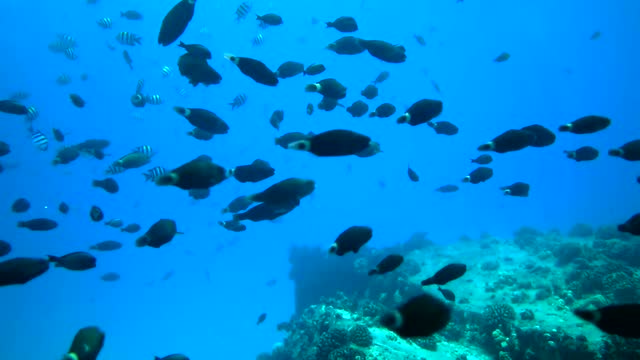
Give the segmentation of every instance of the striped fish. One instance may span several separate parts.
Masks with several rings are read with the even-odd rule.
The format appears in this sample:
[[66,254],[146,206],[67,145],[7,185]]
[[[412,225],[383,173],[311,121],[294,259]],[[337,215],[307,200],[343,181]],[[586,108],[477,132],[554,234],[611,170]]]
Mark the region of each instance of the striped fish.
[[151,146],[147,145],[142,145],[144,146],[139,146],[133,149],[133,152],[141,153],[148,156],[148,157],[152,157],[155,154]]
[[75,39],[71,35],[65,34],[59,34],[55,40],[48,45],[49,50],[56,53],[60,53],[64,52],[67,48],[73,48],[77,46]]
[[264,38],[262,34],[260,32],[253,40],[252,42],[253,46],[259,46],[263,44],[264,40]]
[[158,178],[163,175],[167,172],[165,168],[158,166],[157,166],[142,174],[145,178],[145,181],[154,181]]
[[172,75],[173,71],[169,66],[165,66],[161,68],[161,73],[164,78],[168,77]]
[[71,83],[71,78],[68,74],[64,73],[64,74],[59,75],[56,80],[56,83],[59,85],[67,85]]
[[233,110],[244,105],[246,103],[247,99],[247,95],[243,93],[241,93],[237,95],[229,105],[231,105],[232,109]]
[[112,22],[111,18],[107,17],[104,17],[104,18],[97,20],[97,25],[104,29],[108,29],[112,28]]
[[67,48],[64,52],[65,57],[66,57],[70,60],[76,60],[78,57],[76,53],[74,48]]
[[23,101],[29,98],[30,97],[30,93],[22,91],[17,91],[10,96],[10,100],[16,101],[18,102]]
[[115,52],[116,48],[110,41],[106,41],[105,43],[108,49]]
[[49,142],[46,136],[41,132],[37,130],[32,130],[31,137],[31,141],[34,146],[38,149],[42,151],[44,151],[48,150],[48,146]]
[[183,97],[187,95],[188,91],[186,88],[182,87],[178,87],[177,89],[176,87],[176,91],[180,96],[184,96]]
[[39,113],[35,107],[31,106],[27,108],[27,114],[25,115],[25,119],[28,121],[32,121],[36,120],[39,116]]
[[145,99],[148,104],[157,105],[164,103],[161,97],[162,96],[155,94],[157,95],[146,95]]
[[235,13],[236,13],[237,18],[236,19],[238,22],[246,18],[252,8],[252,5],[246,2],[242,2],[237,8]]
[[125,169],[117,164],[118,163],[112,163],[107,169],[105,174],[114,175],[124,172]]
[[141,94],[144,87],[144,79],[140,79],[137,81],[136,88],[136,94]]
[[134,46],[137,44],[141,45],[141,37],[135,34],[127,32],[121,32],[116,35],[116,39],[120,44],[125,45]]

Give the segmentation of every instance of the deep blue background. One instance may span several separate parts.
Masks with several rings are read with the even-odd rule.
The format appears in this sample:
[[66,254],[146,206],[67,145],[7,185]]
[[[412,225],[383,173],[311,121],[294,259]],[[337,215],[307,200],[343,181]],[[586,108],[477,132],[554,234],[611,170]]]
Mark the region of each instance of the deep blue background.
[[[26,123],[19,117],[1,115],[0,139],[11,143],[12,153],[0,160],[6,170],[0,177],[1,237],[14,245],[14,256],[59,255],[83,249],[108,238],[125,242],[124,250],[98,255],[98,268],[80,274],[57,268],[26,286],[0,288],[3,318],[0,328],[0,350],[5,358],[42,359],[63,355],[78,327],[97,324],[108,332],[102,358],[149,358],[183,351],[193,359],[224,358],[250,359],[281,339],[274,327],[293,313],[292,289],[287,279],[287,248],[292,244],[330,245],[337,234],[354,223],[374,226],[373,247],[404,241],[415,231],[427,231],[433,240],[448,244],[464,233],[476,238],[482,231],[506,238],[521,225],[568,230],[576,221],[595,225],[621,223],[638,210],[638,165],[605,155],[607,150],[639,137],[638,55],[634,41],[638,36],[638,1],[466,1],[460,5],[452,1],[279,1],[254,3],[256,13],[276,12],[284,16],[284,26],[259,30],[253,14],[239,24],[235,22],[236,1],[198,1],[193,21],[181,39],[187,43],[203,43],[214,53],[210,64],[224,76],[221,85],[192,88],[177,72],[176,58],[183,52],[175,44],[165,49],[155,43],[161,20],[176,1],[102,1],[98,3],[6,0],[0,6],[0,31],[2,44],[0,98],[21,90],[33,94],[26,103],[37,107],[41,115],[33,126],[50,136],[52,126],[65,130],[69,145],[90,138],[107,138],[113,143],[104,162],[84,157],[68,166],[51,166],[58,143],[44,154],[31,145]],[[362,98],[358,93],[384,69],[392,73],[370,108],[389,100],[401,111],[423,97],[444,100],[442,119],[456,123],[462,131],[455,137],[438,136],[428,127],[396,126],[394,119],[353,119],[342,109],[305,115],[306,103],[319,103],[320,96],[302,91],[311,78],[284,79],[276,89],[256,84],[222,56],[226,53],[258,58],[274,69],[286,60],[325,64],[328,71],[314,80],[335,76],[349,88],[346,106]],[[91,179],[102,178],[109,162],[146,143],[158,151],[150,166],[173,168],[205,152],[227,168],[263,158],[277,168],[276,176],[255,186],[230,180],[213,189],[209,199],[195,203],[183,190],[144,183],[140,168],[116,176],[122,190],[115,196],[91,187]],[[595,135],[560,134],[552,147],[494,156],[495,177],[482,185],[460,184],[460,179],[474,168],[468,160],[478,155],[474,148],[506,130],[536,123],[552,128],[591,113],[613,118],[612,127]],[[235,235],[217,226],[221,208],[238,195],[252,193],[290,176],[315,179],[318,188],[297,210],[273,223],[250,224],[247,232]],[[273,137],[288,131],[316,132],[342,127],[365,133],[381,143],[384,152],[373,158],[319,158],[273,146]],[[406,45],[408,58],[405,64],[385,64],[366,54],[351,57],[339,56],[323,48],[343,35],[321,24],[342,15],[355,15],[361,29],[356,36]],[[142,224],[144,229],[160,218],[174,218],[183,234],[161,250],[133,247],[135,237],[89,221],[88,210],[94,204],[101,206],[108,217]],[[174,105],[209,108],[231,124],[230,133],[205,143],[184,135],[192,127],[170,109]],[[167,103],[137,111],[128,102],[140,77],[146,80],[145,92],[160,94]],[[76,62],[46,49],[57,33],[71,33],[78,41]],[[33,233],[14,227],[17,220],[42,216],[57,219],[61,227],[49,233]],[[135,63],[133,71],[122,61],[122,46],[114,41],[119,30],[142,35],[143,46],[127,47]],[[563,157],[562,150],[594,145],[602,152],[598,161],[578,164]],[[525,199],[504,197],[497,188],[517,181],[531,183],[531,196]],[[28,215],[11,214],[10,203],[24,195],[33,205]],[[280,134],[269,126],[269,115],[278,108],[286,111]],[[140,23],[119,18],[119,10],[137,9],[146,16]],[[227,104],[240,92],[248,94],[248,104],[233,112]],[[457,194],[441,194],[432,190],[449,182],[462,186]],[[118,271],[123,277],[118,283],[103,283],[98,276],[108,271]],[[88,102],[84,110],[73,107],[67,96],[74,91]],[[409,183],[406,173],[408,163],[421,175],[421,183]],[[113,18],[114,29],[100,29],[94,21],[106,16]],[[68,73],[74,81],[64,88],[54,82],[61,73]],[[55,210],[62,199],[72,206],[66,218]],[[252,47],[251,41],[260,30],[265,38],[263,47]],[[491,61],[504,50],[513,56],[504,64]],[[265,311],[270,315],[263,326],[255,327],[256,316]],[[159,70],[166,64],[174,69],[173,76],[163,79]],[[428,46],[418,46],[412,34],[423,34]],[[274,289],[263,285],[272,277],[280,280]],[[600,40],[589,40],[595,30],[603,32]],[[430,82],[437,81],[443,94],[436,93]],[[106,48],[106,40],[118,46],[115,52]],[[160,280],[169,270],[175,273],[168,281]],[[175,92],[182,87],[189,91],[183,98]]]

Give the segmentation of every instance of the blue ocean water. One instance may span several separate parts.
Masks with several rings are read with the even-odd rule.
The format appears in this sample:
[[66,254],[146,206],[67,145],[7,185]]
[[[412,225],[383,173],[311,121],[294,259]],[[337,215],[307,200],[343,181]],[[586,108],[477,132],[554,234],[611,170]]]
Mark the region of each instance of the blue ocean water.
[[[121,251],[98,254],[98,268],[82,273],[56,268],[27,285],[0,288],[4,314],[0,334],[0,352],[7,358],[43,359],[63,355],[78,327],[98,324],[108,335],[101,359],[140,358],[183,352],[193,359],[216,358],[251,359],[283,338],[274,327],[293,313],[293,292],[287,277],[289,246],[306,244],[327,247],[343,229],[356,224],[373,226],[375,235],[369,246],[380,247],[407,240],[415,231],[426,231],[435,242],[450,243],[465,234],[475,238],[484,232],[505,238],[522,225],[567,230],[577,222],[596,225],[621,223],[638,210],[637,165],[605,155],[607,150],[637,138],[640,133],[637,84],[640,55],[633,45],[640,29],[637,24],[640,3],[628,0],[612,2],[544,1],[528,2],[498,1],[356,1],[352,2],[256,1],[248,19],[237,23],[234,13],[240,2],[199,0],[193,20],[180,41],[205,44],[214,54],[209,62],[223,77],[221,85],[191,87],[177,71],[177,57],[184,52],[174,44],[165,49],[155,43],[162,18],[176,1],[65,1],[6,1],[0,5],[2,42],[0,97],[22,90],[32,95],[24,102],[37,108],[41,116],[32,125],[50,137],[50,149],[43,153],[32,146],[25,121],[3,113],[0,139],[9,143],[13,152],[0,160],[6,171],[0,175],[2,238],[13,244],[12,256],[60,255],[85,249],[100,240],[119,240],[126,245]],[[132,170],[116,176],[122,190],[114,196],[91,186],[91,180],[103,178],[108,164],[139,145],[151,145],[158,153],[146,169],[157,165],[171,169],[204,153],[227,168],[264,158],[276,169],[276,176],[258,184],[241,184],[231,179],[214,188],[209,199],[194,202],[183,190],[145,183],[140,171]],[[319,103],[319,95],[304,92],[304,84],[334,76],[349,88],[344,106],[362,98],[358,93],[384,69],[391,73],[370,108],[389,101],[402,111],[421,98],[442,99],[445,109],[439,118],[459,125],[461,133],[452,137],[437,135],[428,126],[399,126],[391,119],[353,118],[340,107],[332,112],[305,113],[306,103]],[[558,134],[554,146],[494,156],[494,178],[481,185],[460,184],[460,179],[475,167],[468,161],[478,155],[476,147],[508,129],[539,123],[556,131],[558,126],[592,113],[612,118],[611,128],[593,135]],[[316,180],[316,191],[293,212],[273,222],[249,223],[247,232],[233,234],[217,225],[222,207],[237,196],[256,192],[282,179],[293,176]],[[342,127],[361,132],[380,142],[383,152],[371,158],[322,158],[273,146],[273,138],[289,131],[318,132]],[[408,58],[404,64],[386,64],[368,55],[340,56],[323,48],[343,35],[322,24],[341,15],[356,16],[360,28],[356,36],[405,45]],[[254,83],[222,56],[226,53],[257,58],[273,69],[286,60],[324,64],[328,71],[320,76],[285,79],[274,89]],[[89,221],[89,207],[99,205],[108,217],[142,224],[144,230],[160,218],[175,219],[182,234],[162,249],[134,248],[135,236]],[[50,165],[58,145],[51,137],[52,126],[67,132],[67,145],[100,137],[112,141],[104,161],[83,157],[70,165]],[[174,105],[206,108],[215,112],[231,126],[230,132],[203,143],[185,135],[193,127],[171,110]],[[138,79],[144,79],[149,92],[160,94],[166,103],[135,110],[129,101]],[[59,33],[69,33],[78,40],[77,60],[71,61],[46,49]],[[47,216],[61,223],[55,231],[38,234],[15,228],[16,221]],[[120,30],[141,35],[143,46],[127,47],[135,67],[131,71],[122,58],[123,47],[114,40]],[[597,146],[601,154],[595,162],[575,163],[561,153],[585,145]],[[503,197],[497,187],[525,180],[532,185],[530,198]],[[272,11],[284,17],[284,26],[259,29],[253,16]],[[27,197],[33,206],[28,214],[13,214],[9,206],[18,197]],[[270,114],[282,108],[286,116],[279,133],[268,124]],[[143,21],[126,21],[118,12],[132,8],[145,14]],[[239,92],[248,94],[247,104],[233,112],[228,104]],[[78,92],[88,103],[82,110],[72,106],[67,95]],[[121,281],[105,284],[98,276],[111,270],[121,274]],[[454,194],[438,194],[434,189],[449,182],[462,188]],[[421,175],[421,182],[410,183],[406,174],[408,164]],[[73,83],[61,87],[54,82],[62,72],[71,75]],[[98,28],[96,19],[112,17],[113,29]],[[508,62],[496,63],[491,60],[505,50],[512,55]],[[67,217],[56,211],[60,200],[72,206]],[[252,40],[260,31],[265,39],[263,46],[252,47]],[[255,320],[261,312],[268,312],[267,322],[257,328]],[[161,67],[170,65],[174,74],[164,79]],[[423,35],[428,45],[421,47],[412,35]],[[601,39],[589,40],[594,30],[602,33]],[[275,287],[264,286],[267,280],[279,279]],[[104,43],[113,43],[117,50],[111,52]],[[186,89],[184,97],[175,90]]]

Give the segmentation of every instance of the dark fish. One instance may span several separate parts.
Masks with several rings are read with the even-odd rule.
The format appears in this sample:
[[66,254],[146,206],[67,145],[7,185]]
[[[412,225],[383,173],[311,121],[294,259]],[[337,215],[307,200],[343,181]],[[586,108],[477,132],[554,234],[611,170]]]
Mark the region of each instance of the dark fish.
[[504,62],[508,60],[510,58],[510,54],[506,52],[504,52],[499,55],[492,61],[497,62]]
[[346,16],[342,16],[331,22],[326,22],[326,28],[334,28],[340,32],[347,33],[354,32],[358,30],[358,26],[355,19],[352,17]]
[[222,211],[223,215],[225,213],[236,213],[240,211],[246,210],[253,202],[250,197],[246,196],[239,196],[230,202]]
[[317,108],[324,111],[330,111],[334,110],[337,106],[344,107],[343,105],[339,103],[337,99],[331,98],[326,96],[325,95],[319,104],[318,102]]
[[564,152],[569,159],[573,159],[577,162],[586,161],[591,161],[596,159],[599,155],[599,151],[591,146],[584,146],[572,151],[565,150]]
[[570,123],[560,126],[559,129],[560,132],[570,132],[576,134],[589,134],[597,132],[605,129],[611,124],[611,120],[605,117],[593,115],[582,117]]
[[450,193],[455,192],[459,190],[459,188],[457,185],[447,184],[449,185],[444,185],[440,187],[435,189],[435,191],[443,193]]
[[80,155],[80,151],[74,147],[67,146],[62,148],[57,152],[56,156],[52,162],[53,165],[68,164],[78,159]]
[[241,183],[250,182],[258,182],[267,179],[275,174],[275,169],[272,168],[269,163],[263,160],[258,159],[253,161],[250,165],[244,165],[235,167],[232,171],[233,176]]
[[620,232],[628,233],[636,236],[640,236],[640,213],[636,214],[635,214],[624,223],[619,225],[617,227]]
[[123,17],[130,20],[140,20],[144,17],[143,16],[140,12],[133,10],[127,10],[129,11],[120,12],[121,17]]
[[419,45],[424,46],[426,46],[426,41],[423,36],[418,34],[414,34],[413,36],[416,41],[417,41]]
[[596,31],[590,36],[590,40],[596,40],[600,38],[601,37],[601,33],[600,31]]
[[172,8],[163,19],[160,31],[158,37],[158,44],[165,46],[167,46],[174,42],[183,34],[192,18],[193,18],[196,0],[182,0]]
[[476,158],[471,160],[471,163],[476,163],[480,165],[485,165],[490,164],[493,160],[492,156],[487,154],[483,154],[485,155],[481,155]]
[[64,133],[60,130],[56,128],[54,128],[52,129],[53,135],[55,140],[59,142],[64,142],[65,138],[65,137]]
[[112,240],[106,240],[108,241],[103,241],[93,245],[89,248],[92,250],[105,251],[112,251],[120,249],[123,245],[120,242]]
[[628,161],[640,161],[640,140],[635,140],[628,142],[623,145],[619,148],[609,150],[608,153],[611,156],[615,157],[619,157]]
[[459,131],[458,127],[454,124],[450,122],[446,121],[439,121],[435,122],[428,122],[427,124],[434,129],[437,134],[441,134],[450,136],[455,135],[459,132]]
[[109,272],[104,274],[99,278],[102,280],[106,282],[114,282],[119,280],[120,279],[120,275],[117,273],[113,272]]
[[118,228],[122,227],[124,223],[123,220],[119,219],[111,219],[106,222],[105,223],[106,226],[109,226],[114,228]]
[[413,182],[418,182],[419,180],[419,175],[410,167],[408,167],[408,175],[409,179]]
[[266,319],[267,315],[266,313],[263,313],[259,315],[256,325],[259,325],[263,323]]
[[469,175],[462,179],[462,182],[474,184],[478,184],[486,181],[493,176],[493,169],[486,167],[479,167],[471,172]]
[[326,97],[338,100],[343,99],[346,97],[347,88],[335,79],[333,78],[328,78],[313,84],[309,84],[305,86],[305,92],[316,92]]
[[107,192],[111,194],[116,194],[119,190],[119,186],[117,182],[113,178],[109,177],[102,180],[93,180],[92,184],[94,188],[95,187],[101,188]]
[[145,234],[136,240],[136,247],[142,247],[147,246],[155,248],[159,248],[172,240],[176,234],[179,234],[175,221],[170,219],[161,219],[152,225]]
[[234,220],[229,220],[231,221],[219,221],[218,224],[222,226],[224,228],[230,231],[235,232],[242,232],[246,230],[246,225],[245,225],[238,221]]
[[604,332],[611,335],[617,335],[625,338],[640,339],[640,326],[637,325],[640,323],[640,304],[622,304],[620,305],[610,305],[594,310],[585,310],[579,309],[574,311],[575,315],[586,321],[591,322]]
[[275,86],[279,83],[278,78],[275,73],[268,68],[265,64],[255,59],[244,57],[239,57],[226,53],[225,58],[229,60],[237,66],[243,74],[249,77],[258,83],[269,86]]
[[228,133],[229,128],[228,124],[217,115],[209,110],[196,108],[186,108],[177,106],[173,108],[175,112],[181,115],[188,120],[191,125],[213,134],[224,134]]
[[312,76],[317,75],[324,72],[326,69],[324,65],[322,64],[312,64],[307,67],[304,71],[304,75],[308,75]]
[[198,157],[165,174],[156,179],[155,183],[160,186],[167,186],[172,185],[184,190],[197,189],[204,189],[212,187],[219,184],[228,178],[230,174],[226,169],[214,163],[208,158]]
[[349,252],[357,254],[361,247],[367,243],[372,237],[372,228],[365,226],[351,226],[340,234],[334,243],[329,249],[329,253],[335,254],[339,256],[342,256]]
[[396,109],[394,105],[389,103],[384,103],[377,107],[375,111],[370,113],[369,116],[370,117],[387,118],[393,115],[396,111]]
[[279,137],[275,138],[275,144],[285,149],[288,149],[289,144],[302,140],[308,140],[315,134],[311,133],[305,134],[298,132],[290,132],[292,133],[287,133]]
[[411,105],[411,107],[401,116],[397,120],[398,124],[406,123],[412,126],[415,126],[429,122],[441,114],[443,107],[443,103],[438,100],[422,99]]
[[499,189],[503,191],[504,195],[514,196],[521,197],[528,197],[530,188],[530,185],[526,183],[522,182],[517,182],[513,184],[508,186],[504,186]]
[[421,286],[426,286],[434,284],[437,285],[444,285],[463,276],[465,273],[467,268],[465,264],[459,264],[455,263],[453,264],[449,264],[444,267],[438,271],[431,277],[421,282]]
[[126,64],[130,67],[131,70],[133,70],[133,64],[132,66],[133,61],[130,55],[126,49],[124,49],[122,54]]
[[298,62],[292,61],[287,61],[279,66],[275,73],[278,78],[286,79],[287,78],[293,77],[302,73],[304,73],[305,69],[303,64]]
[[208,188],[204,189],[189,189],[188,193],[190,197],[196,200],[203,200],[209,197],[210,195],[210,190],[211,189]]
[[196,139],[199,140],[203,141],[207,141],[211,140],[214,136],[214,134],[202,129],[195,127],[194,129],[188,132],[187,131],[187,135],[191,136]]
[[327,44],[327,49],[333,51],[337,54],[344,55],[356,55],[361,53],[366,50],[362,44],[361,39],[351,36],[345,36],[328,45]]
[[55,229],[58,225],[56,221],[50,219],[44,218],[37,218],[32,220],[24,221],[19,221],[16,225],[20,228],[26,228],[33,231],[47,231]]
[[0,240],[0,257],[6,256],[7,255],[11,252],[12,248],[11,244],[3,240]]
[[103,220],[104,218],[104,214],[102,210],[98,207],[94,205],[94,206],[91,207],[90,212],[90,218],[95,222],[99,222]]
[[30,208],[30,202],[25,198],[20,198],[16,200],[15,200],[11,207],[12,211],[15,213],[22,213],[27,212]]
[[0,286],[15,285],[24,284],[45,273],[49,268],[49,263],[47,260],[40,258],[34,258],[18,257],[0,262]]
[[505,132],[495,138],[491,141],[478,147],[478,151],[494,151],[498,153],[504,153],[521,150],[529,146],[535,139],[535,135],[527,131],[521,130],[516,130],[512,129]]
[[442,301],[428,294],[423,294],[415,297],[399,307],[396,311],[385,314],[380,321],[382,325],[398,334],[401,338],[426,337],[431,336],[446,327],[451,318],[451,309]]
[[535,136],[534,140],[528,146],[537,147],[545,147],[551,145],[555,142],[556,138],[555,134],[548,129],[540,125],[535,124],[535,125],[526,126],[520,130],[531,132]]
[[248,200],[255,202],[278,204],[286,204],[299,202],[299,200],[311,194],[315,188],[315,182],[312,180],[297,178],[288,178],[277,183],[258,193],[248,196]]
[[69,205],[64,202],[61,202],[58,207],[58,209],[62,214],[66,214],[68,213],[70,209]]
[[8,155],[11,151],[10,146],[9,144],[3,141],[0,141],[0,156],[4,156]]
[[189,360],[189,359],[186,355],[180,354],[174,354],[163,357],[158,357],[156,356],[154,360]]
[[306,111],[307,115],[312,115],[314,111],[314,107],[313,104],[309,103],[308,105],[307,103]]
[[349,113],[354,117],[361,117],[368,113],[369,108],[367,104],[361,100],[358,100],[346,109],[348,113]]
[[288,145],[288,148],[291,149],[310,152],[315,155],[324,157],[329,156],[346,156],[356,154],[364,150],[369,146],[371,139],[367,136],[348,130],[331,130],[312,136],[310,139],[297,141]]
[[121,232],[131,233],[135,233],[141,230],[141,226],[138,224],[137,224],[133,223],[135,224],[131,224],[124,226],[126,227],[121,228]]
[[178,65],[179,71],[182,76],[185,76],[194,87],[201,83],[206,86],[218,84],[221,82],[222,78],[220,74],[208,64],[206,60],[200,57],[195,56],[189,53],[179,56]]
[[375,269],[370,270],[367,275],[371,276],[376,274],[380,275],[391,272],[398,268],[402,264],[404,260],[403,256],[394,254],[387,256],[379,262]]
[[405,46],[398,45],[394,45],[390,43],[384,41],[378,40],[362,40],[361,38],[360,42],[363,47],[374,57],[385,62],[392,63],[401,63],[405,61],[407,57],[405,52],[406,52]]
[[367,87],[363,90],[361,91],[361,95],[368,99],[369,100],[371,100],[378,96],[378,88],[374,85],[367,85]]
[[79,271],[88,270],[96,267],[96,258],[92,255],[86,252],[75,252],[60,257],[49,255],[48,256],[49,261],[55,264],[55,267],[62,267],[69,270]]
[[203,59],[211,59],[212,57],[210,50],[203,45],[199,44],[185,44],[184,42],[180,41],[178,46],[184,49],[190,54],[196,57]]
[[260,16],[261,15],[256,15],[256,20],[260,21],[261,23],[262,24],[272,26],[277,26],[283,24],[283,22],[282,17],[276,14],[270,13]]
[[79,95],[75,94],[70,94],[69,96],[71,101],[75,107],[82,108],[86,105],[86,103]]
[[376,85],[385,81],[389,78],[390,74],[388,71],[382,71],[376,78],[373,82],[374,85]]
[[249,220],[255,222],[271,220],[274,220],[292,211],[299,205],[300,201],[298,199],[294,199],[289,202],[271,203],[261,203],[242,213],[237,213],[233,215],[233,221],[239,222],[237,221]]
[[454,303],[456,298],[454,293],[450,290],[446,289],[441,289],[443,288],[438,287],[438,289],[445,299]]
[[284,111],[282,110],[275,110],[272,114],[269,121],[272,127],[278,130],[280,129],[280,125],[284,119]]
[[103,346],[105,338],[105,333],[97,327],[93,326],[80,329],[76,334],[68,353],[64,356],[63,360],[96,360]]
[[16,101],[12,100],[0,100],[0,112],[15,115],[28,115],[28,108],[24,105]]

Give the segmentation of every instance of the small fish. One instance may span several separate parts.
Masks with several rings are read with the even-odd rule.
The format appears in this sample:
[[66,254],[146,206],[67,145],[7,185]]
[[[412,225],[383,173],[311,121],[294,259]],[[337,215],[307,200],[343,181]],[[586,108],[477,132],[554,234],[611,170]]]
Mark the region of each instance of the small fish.
[[163,98],[162,100],[161,96],[156,94],[156,95],[145,95],[146,103],[153,105],[159,105],[163,103]]
[[30,220],[24,221],[20,221],[16,224],[18,228],[24,228],[28,229],[32,231],[48,231],[57,228],[58,224],[56,221],[46,218],[36,218]]
[[456,298],[454,293],[450,290],[446,289],[442,289],[441,287],[438,287],[438,289],[445,299],[454,303]]
[[388,273],[393,271],[399,267],[403,263],[404,259],[402,255],[393,254],[387,256],[379,262],[375,269],[370,270],[368,273],[369,276],[376,275],[380,275]]
[[481,165],[485,165],[490,164],[493,160],[492,156],[487,154],[483,154],[485,155],[481,155],[474,159],[470,159],[472,163],[476,163]]
[[506,52],[504,52],[499,55],[492,61],[497,62],[504,62],[510,59],[510,54]]
[[419,175],[410,167],[408,167],[408,175],[409,179],[413,182],[419,182]]
[[110,41],[106,41],[105,44],[109,50],[114,51],[117,49]]
[[61,202],[58,207],[58,209],[62,214],[66,214],[68,213],[70,209],[69,205],[64,202]]
[[161,73],[164,78],[168,77],[172,75],[173,71],[170,66],[163,66],[161,70]]
[[85,107],[86,103],[78,94],[73,93],[69,95],[69,97],[73,105],[79,108],[81,108]]
[[263,313],[259,315],[256,325],[259,325],[263,323],[266,319],[267,315],[266,313]]
[[127,32],[121,32],[116,35],[116,41],[123,45],[134,46],[137,44],[141,45],[141,37],[135,34]]
[[59,142],[64,142],[65,138],[64,132],[63,134],[62,131],[56,128],[53,128],[52,130],[54,137],[55,140]]
[[104,218],[104,214],[102,210],[98,207],[94,205],[94,206],[91,207],[90,212],[90,218],[95,222],[99,222],[103,220]]
[[237,95],[229,105],[233,108],[231,109],[234,110],[237,108],[242,106],[246,103],[247,99],[247,95],[243,93],[241,93]]
[[107,226],[109,226],[115,228],[121,228],[124,224],[123,220],[119,219],[112,219],[105,222],[106,227]]
[[122,54],[126,64],[129,66],[131,70],[133,70],[133,66],[132,64],[133,62],[131,57],[127,50],[125,49]]
[[264,38],[262,34],[260,33],[256,35],[256,36],[252,41],[253,46],[259,46],[263,44],[264,42]]
[[14,101],[19,102],[26,100],[31,96],[30,93],[22,91],[18,91],[13,93],[12,93],[9,99]]
[[435,191],[443,193],[450,193],[455,192],[459,190],[459,188],[457,185],[449,184],[448,185],[444,185],[435,189]]
[[252,5],[246,2],[242,2],[237,8],[235,12],[236,16],[236,21],[238,22],[246,18],[252,8]]
[[135,233],[141,230],[141,226],[138,224],[133,223],[135,224],[130,224],[122,228],[121,227],[121,232],[131,233]]
[[431,83],[435,91],[439,94],[441,94],[441,90],[438,84],[438,83],[433,80],[431,80]]
[[104,274],[99,278],[102,280],[106,282],[114,282],[119,280],[120,279],[120,275],[117,273],[113,272],[109,272]]
[[98,26],[99,26],[104,29],[111,29],[113,24],[111,18],[107,17],[105,17],[98,20],[97,21]]
[[44,151],[48,150],[48,145],[49,143],[48,138],[41,132],[36,130],[32,132],[31,137],[31,141],[34,146],[38,149],[42,151]]
[[428,337],[436,333],[446,327],[451,318],[451,308],[442,301],[429,294],[422,294],[411,299],[396,310],[383,315],[380,321],[382,325],[391,330],[403,338],[424,337]]
[[220,221],[217,223],[226,229],[233,232],[242,232],[246,230],[246,225],[245,225],[240,222],[236,220],[232,220],[228,221]]
[[312,115],[314,111],[314,108],[313,104],[309,103],[306,108],[306,111],[307,115]]
[[14,213],[23,213],[29,210],[30,206],[30,202],[26,199],[24,198],[20,198],[16,200],[15,200],[11,208]]
[[67,85],[71,83],[71,77],[67,74],[60,74],[56,79],[56,83],[59,85]]
[[27,108],[27,113],[25,116],[25,118],[26,120],[31,122],[35,120],[39,117],[39,113],[37,109],[35,107],[31,106],[30,106],[28,107]]
[[282,110],[275,110],[272,114],[270,118],[270,122],[271,126],[277,130],[281,129],[280,128],[280,125],[284,119],[284,111]]
[[450,282],[459,278],[465,274],[467,268],[465,264],[449,264],[444,267],[438,271],[431,277],[421,282],[422,286],[426,286],[434,284],[439,285],[444,285]]
[[120,16],[125,18],[129,20],[141,20],[143,19],[143,15],[139,12],[134,10],[127,10],[129,11],[122,11],[120,12]]
[[143,174],[145,178],[145,181],[150,181],[154,182],[160,177],[166,174],[167,172],[165,168],[158,166],[157,166],[144,173]]
[[601,33],[600,31],[596,31],[590,36],[590,40],[596,40],[600,38],[602,34]]
[[96,267],[96,258],[92,255],[86,252],[75,252],[60,257],[56,256],[48,255],[49,261],[54,263],[56,267],[62,267],[69,270],[78,271],[82,271],[91,269]]
[[374,85],[376,85],[385,81],[389,78],[390,74],[388,71],[382,71],[376,78],[373,82]]
[[423,36],[418,34],[414,34],[413,36],[416,41],[417,41],[419,45],[424,46],[426,46],[426,41]]
[[110,165],[109,166],[105,172],[107,174],[113,175],[118,174],[124,172],[125,168],[114,163]]
[[74,48],[66,48],[64,52],[65,57],[70,60],[77,60],[78,57],[76,53]]
[[155,155],[155,153],[153,149],[150,145],[141,145],[143,146],[139,146],[133,149],[133,152],[140,153],[145,155],[149,157],[151,157]]
[[122,248],[123,244],[117,241],[111,240],[107,240],[95,244],[89,247],[90,250],[105,251],[114,251]]

